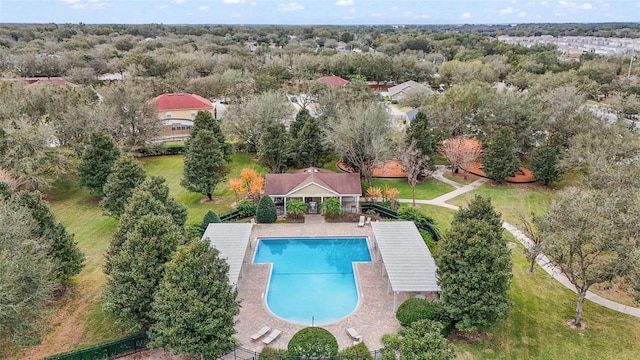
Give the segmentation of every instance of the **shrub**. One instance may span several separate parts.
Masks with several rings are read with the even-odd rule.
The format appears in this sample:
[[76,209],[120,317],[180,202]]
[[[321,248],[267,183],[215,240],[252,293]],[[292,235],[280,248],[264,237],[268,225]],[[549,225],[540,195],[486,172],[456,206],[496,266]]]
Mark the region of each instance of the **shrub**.
[[285,358],[287,358],[287,351],[283,349],[276,349],[268,347],[264,347],[260,353],[259,358],[262,359],[273,359],[277,360]]
[[322,203],[322,207],[326,215],[333,216],[337,216],[342,215],[343,212],[341,207],[339,198],[329,198]]
[[211,223],[220,223],[221,221],[219,217],[214,211],[210,210],[204,215],[201,227],[200,227],[203,234],[206,230],[207,226]]
[[277,219],[277,210],[275,205],[272,199],[268,195],[264,195],[260,200],[256,209],[256,219],[258,223],[275,223]]
[[241,217],[251,217],[255,215],[256,213],[256,205],[250,200],[246,198],[244,198],[237,203],[236,208],[240,214]]
[[346,356],[350,360],[372,360],[374,359],[368,348],[363,341],[358,343],[359,344],[354,345],[343,350],[341,354]]
[[414,298],[409,298],[400,305],[396,313],[396,317],[402,326],[407,327],[416,321],[425,319],[430,320],[439,320],[441,309],[437,302],[430,302],[424,299]]
[[[407,206],[401,206],[398,212],[398,217],[403,220],[412,221],[415,223],[418,228],[429,229],[430,237],[433,240],[439,240],[440,238],[439,230],[435,224],[435,221],[432,217],[425,215],[415,208]],[[425,242],[429,245],[426,238],[425,237]]]
[[306,203],[300,200],[293,199],[288,201],[287,202],[286,207],[287,213],[293,215],[295,219],[296,218],[300,217],[300,215],[302,215],[306,212],[308,211],[309,205]]
[[185,229],[188,237],[191,238],[200,238],[203,236],[204,232],[201,227],[201,224],[193,223],[194,224],[189,224],[185,225]]
[[297,332],[289,342],[287,351],[289,356],[294,357],[328,358],[337,355],[338,351],[338,344],[336,338],[328,331],[322,328],[316,327],[307,327]]

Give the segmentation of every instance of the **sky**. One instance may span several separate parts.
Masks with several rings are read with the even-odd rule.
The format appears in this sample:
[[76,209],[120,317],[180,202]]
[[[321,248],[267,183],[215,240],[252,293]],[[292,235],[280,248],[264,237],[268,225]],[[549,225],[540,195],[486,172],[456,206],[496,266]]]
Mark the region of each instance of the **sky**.
[[589,22],[640,22],[640,0],[578,0],[574,1],[536,0],[0,0],[0,23],[81,23],[89,24],[112,23],[135,24],[150,23],[173,24],[258,24],[303,25],[329,24],[342,25],[365,24],[491,24]]

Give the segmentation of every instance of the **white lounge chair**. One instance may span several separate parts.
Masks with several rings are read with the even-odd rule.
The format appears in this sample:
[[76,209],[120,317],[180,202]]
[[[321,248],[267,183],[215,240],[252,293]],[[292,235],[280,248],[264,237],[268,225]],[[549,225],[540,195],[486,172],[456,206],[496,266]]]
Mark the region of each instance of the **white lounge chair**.
[[365,221],[366,226],[367,225],[370,225],[371,223],[371,217],[367,217]]
[[270,327],[266,326],[264,326],[254,334],[251,336],[251,340],[255,341],[256,340],[265,335],[270,329]]
[[269,344],[281,335],[281,331],[277,329],[274,329],[267,337],[263,339],[263,343],[268,345]]
[[365,216],[360,216],[358,225],[359,227],[363,227],[365,224]]
[[354,340],[354,344],[359,342],[362,341],[362,337],[352,326],[351,328],[347,328],[346,331],[350,337]]

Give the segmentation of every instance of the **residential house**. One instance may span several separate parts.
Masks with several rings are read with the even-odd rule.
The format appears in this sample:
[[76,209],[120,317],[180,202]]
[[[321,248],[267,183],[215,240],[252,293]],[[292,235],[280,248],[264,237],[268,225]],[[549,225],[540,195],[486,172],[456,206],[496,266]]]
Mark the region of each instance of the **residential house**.
[[164,126],[161,132],[161,138],[164,140],[176,140],[188,138],[195,118],[198,111],[208,111],[215,116],[214,106],[210,101],[198,95],[182,93],[166,93],[155,98],[157,115],[159,120],[163,122]]
[[309,213],[319,213],[319,206],[326,198],[339,198],[342,209],[347,212],[358,212],[360,199],[362,191],[359,173],[338,173],[328,170],[311,167],[284,174],[268,174],[265,178],[264,192],[274,200],[279,211],[286,215],[286,204],[288,200],[296,199],[309,203]]
[[324,76],[318,79],[320,82],[328,86],[346,86],[349,82],[349,81],[337,76],[333,75],[329,76]]
[[392,101],[398,101],[408,93],[412,91],[418,91],[431,92],[431,89],[425,86],[414,81],[410,80],[410,81],[405,82],[389,88],[387,91],[389,99]]

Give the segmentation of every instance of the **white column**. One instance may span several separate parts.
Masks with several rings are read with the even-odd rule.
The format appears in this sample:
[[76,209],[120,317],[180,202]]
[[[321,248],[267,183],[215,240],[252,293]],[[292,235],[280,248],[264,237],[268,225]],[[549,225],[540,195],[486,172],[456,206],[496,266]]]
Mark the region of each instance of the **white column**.
[[285,197],[284,195],[284,203],[283,201],[284,207],[283,212],[286,217],[287,214],[286,205],[287,199],[286,195]]
[[360,196],[355,196],[356,206],[356,212],[360,211],[359,204],[359,200]]
[[339,196],[340,209],[343,211],[344,211],[342,204],[342,196]]

